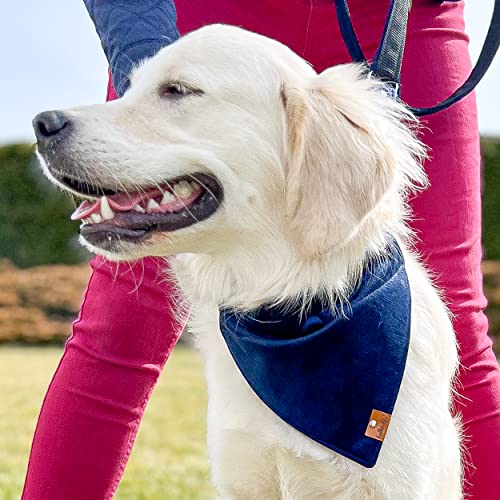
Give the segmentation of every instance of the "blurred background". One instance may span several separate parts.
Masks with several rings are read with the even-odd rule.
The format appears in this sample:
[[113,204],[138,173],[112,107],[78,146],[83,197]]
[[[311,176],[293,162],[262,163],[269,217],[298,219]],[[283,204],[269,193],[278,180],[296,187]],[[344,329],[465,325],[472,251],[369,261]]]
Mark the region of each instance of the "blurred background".
[[[108,69],[98,39],[82,1],[53,0],[49,2],[23,1],[2,3],[0,18],[0,52],[2,64],[0,82],[0,402],[0,500],[19,498],[25,473],[31,439],[42,400],[76,316],[89,275],[88,256],[77,243],[77,225],[68,219],[74,205],[67,197],[58,192],[42,177],[33,154],[31,120],[39,111],[104,101]],[[169,490],[168,499],[201,499],[210,497],[204,436],[205,392],[200,360],[188,346],[180,346],[169,363],[146,413],[131,459],[116,498],[165,498],[165,487]],[[492,338],[500,355],[500,132],[499,107],[500,63],[497,59],[477,90],[483,159],[484,276]],[[466,9],[466,28],[471,38],[471,55],[475,59],[484,40],[492,9],[492,0],[474,0]]]

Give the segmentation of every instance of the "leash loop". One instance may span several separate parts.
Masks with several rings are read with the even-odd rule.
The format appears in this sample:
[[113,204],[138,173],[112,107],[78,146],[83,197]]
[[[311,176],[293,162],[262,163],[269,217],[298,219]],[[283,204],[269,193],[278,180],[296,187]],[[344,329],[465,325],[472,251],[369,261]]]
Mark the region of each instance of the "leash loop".
[[366,59],[360,46],[359,41],[355,33],[352,23],[348,7],[346,0],[335,0],[336,13],[342,35],[350,56],[354,62],[361,63],[366,63]]
[[[411,0],[391,0],[381,41],[371,66],[368,64],[361,48],[353,27],[346,0],[335,0],[335,6],[340,29],[351,58],[355,62],[366,64],[369,69],[368,74],[369,78],[374,75],[386,83],[390,90],[391,95],[395,98],[399,98],[401,68],[405,44],[409,11],[411,7]],[[446,109],[462,99],[473,91],[490,66],[500,46],[500,0],[495,0],[494,9],[484,44],[479,57],[471,73],[465,83],[458,88],[453,94],[433,107],[417,108],[406,105],[416,116],[426,116]]]
[[499,48],[500,42],[500,0],[495,0],[494,8],[489,28],[482,48],[478,59],[471,73],[465,83],[456,90],[452,95],[435,106],[424,108],[414,108],[409,105],[409,109],[417,116],[426,116],[446,109],[462,99],[472,92],[488,70]]

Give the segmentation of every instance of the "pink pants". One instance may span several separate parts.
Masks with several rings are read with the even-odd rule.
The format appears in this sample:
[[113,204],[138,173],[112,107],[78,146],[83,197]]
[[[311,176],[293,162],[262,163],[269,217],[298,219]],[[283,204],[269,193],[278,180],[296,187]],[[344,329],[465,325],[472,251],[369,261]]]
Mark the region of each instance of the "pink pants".
[[[34,439],[23,498],[27,500],[82,500],[110,498],[117,487],[131,450],[143,412],[158,376],[179,335],[180,327],[171,317],[168,287],[158,279],[158,260],[146,259],[131,269],[126,265],[117,266],[95,258],[92,263],[94,271],[86,292],[80,315],[44,401]],[[421,240],[420,249],[444,289],[453,311],[463,365],[456,407],[462,414],[467,442],[466,490],[470,498],[481,500],[498,500],[500,496],[500,375],[487,333],[481,271],[480,167],[479,138],[475,97],[471,96],[449,110],[428,118],[423,140],[431,147],[431,158],[425,165],[433,186],[413,201],[415,220],[413,225]],[[178,23],[181,34],[213,21],[235,24],[279,40],[310,61],[318,71],[349,60],[339,32],[332,0],[177,0]],[[430,106],[449,95],[469,74],[470,64],[464,27],[462,3],[439,3],[429,0],[413,0],[402,78],[402,97],[414,106]],[[373,56],[380,38],[387,7],[387,0],[349,0],[349,6],[365,55]]]

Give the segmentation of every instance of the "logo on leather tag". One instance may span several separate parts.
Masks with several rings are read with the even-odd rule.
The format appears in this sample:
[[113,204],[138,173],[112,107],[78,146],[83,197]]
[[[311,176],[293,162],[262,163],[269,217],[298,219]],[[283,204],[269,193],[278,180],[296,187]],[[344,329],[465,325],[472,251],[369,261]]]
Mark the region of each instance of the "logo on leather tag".
[[373,409],[365,432],[365,436],[375,439],[382,442],[384,441],[391,418],[390,414]]

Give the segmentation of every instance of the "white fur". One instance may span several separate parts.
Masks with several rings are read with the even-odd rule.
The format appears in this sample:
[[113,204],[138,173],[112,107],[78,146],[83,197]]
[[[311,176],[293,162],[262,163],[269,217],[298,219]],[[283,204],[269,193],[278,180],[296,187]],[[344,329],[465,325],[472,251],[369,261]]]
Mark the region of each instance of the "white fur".
[[[127,94],[115,102],[67,111],[77,127],[70,151],[75,170],[79,168],[99,183],[118,183],[127,190],[200,171],[214,175],[224,188],[224,203],[210,219],[170,234],[159,233],[142,245],[123,244],[116,253],[90,248],[116,261],[150,255],[171,256],[178,281],[192,306],[190,325],[205,359],[209,395],[208,440],[213,480],[222,499],[252,500],[373,499],[461,499],[460,428],[450,413],[452,385],[458,361],[454,335],[446,308],[411,249],[406,198],[410,190],[427,182],[420,165],[425,152],[413,134],[414,120],[401,105],[386,96],[381,83],[367,79],[357,65],[336,66],[319,75],[303,60],[280,43],[233,27],[214,25],[193,32],[159,53],[136,71]],[[382,257],[386,234],[394,236],[402,245],[412,292],[412,330],[406,370],[390,427],[376,466],[369,470],[319,445],[284,423],[256,397],[237,369],[218,329],[218,307],[223,305],[248,310],[266,302],[299,304],[305,308],[310,297],[319,293],[333,302],[346,301],[368,258]],[[179,79],[205,92],[170,103],[157,95],[160,84]]]

